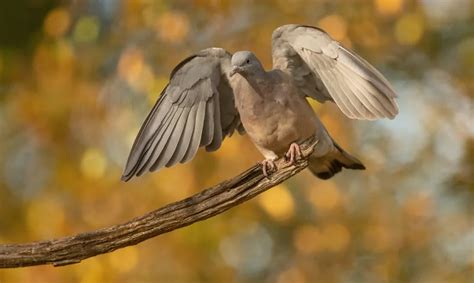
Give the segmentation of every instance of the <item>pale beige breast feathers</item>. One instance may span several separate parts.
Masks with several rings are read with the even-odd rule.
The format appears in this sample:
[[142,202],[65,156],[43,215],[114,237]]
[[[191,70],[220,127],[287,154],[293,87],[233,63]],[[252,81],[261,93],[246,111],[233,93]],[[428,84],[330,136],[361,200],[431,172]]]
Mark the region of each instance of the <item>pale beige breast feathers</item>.
[[233,80],[236,96],[236,105],[241,116],[241,120],[248,134],[254,143],[260,147],[271,151],[280,156],[285,153],[289,146],[293,142],[299,142],[316,133],[316,116],[307,102],[283,73],[276,73],[272,75],[272,85],[257,89],[253,87],[241,76]]

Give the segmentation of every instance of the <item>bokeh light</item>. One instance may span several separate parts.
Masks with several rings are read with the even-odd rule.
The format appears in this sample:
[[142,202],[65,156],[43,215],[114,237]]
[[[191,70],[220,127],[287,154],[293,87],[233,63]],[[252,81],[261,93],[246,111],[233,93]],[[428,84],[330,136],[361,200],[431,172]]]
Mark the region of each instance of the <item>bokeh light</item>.
[[278,185],[271,190],[259,196],[257,199],[261,207],[273,218],[278,221],[285,221],[290,219],[294,214],[294,202],[291,195],[288,190],[284,185]]
[[400,12],[403,6],[404,2],[404,0],[374,0],[377,11],[384,15],[392,15]]
[[120,273],[125,273],[129,272],[135,268],[137,266],[138,262],[139,255],[137,249],[134,247],[129,247],[127,248],[118,250],[113,256],[108,254],[108,258],[111,266],[112,266],[114,270]]
[[107,165],[107,161],[102,152],[98,149],[94,148],[90,148],[85,151],[82,157],[80,165],[81,170],[83,174],[86,178],[95,179],[100,179],[104,175]]
[[30,203],[27,212],[27,219],[28,227],[30,231],[31,235],[38,239],[45,239],[53,237],[59,233],[62,233],[65,223],[65,216],[64,209],[58,199],[41,199]]
[[407,45],[414,45],[419,42],[424,32],[424,23],[421,15],[417,14],[408,14],[403,16],[396,22],[395,29],[395,36],[397,40],[400,44]]
[[186,15],[182,13],[174,11],[167,11],[158,17],[156,23],[155,28],[160,38],[165,41],[172,43],[177,43],[183,41],[188,34],[190,29],[188,20]]
[[342,196],[337,187],[332,181],[328,181],[322,185],[308,190],[308,198],[311,203],[316,208],[318,212],[323,213],[336,209],[342,205]]
[[70,25],[70,21],[71,21],[69,13],[67,9],[63,8],[58,8],[49,12],[44,22],[44,26],[43,28],[46,34],[52,37],[59,37],[64,35],[67,31]]
[[99,34],[99,24],[98,20],[94,17],[90,16],[84,16],[79,19],[76,24],[74,30],[74,39],[78,42],[86,43],[91,42],[96,40]]
[[335,39],[339,41],[343,40],[346,36],[347,32],[347,25],[345,20],[342,16],[335,14],[334,15],[330,15],[326,16],[320,20],[318,22],[318,26],[325,30],[326,31]]

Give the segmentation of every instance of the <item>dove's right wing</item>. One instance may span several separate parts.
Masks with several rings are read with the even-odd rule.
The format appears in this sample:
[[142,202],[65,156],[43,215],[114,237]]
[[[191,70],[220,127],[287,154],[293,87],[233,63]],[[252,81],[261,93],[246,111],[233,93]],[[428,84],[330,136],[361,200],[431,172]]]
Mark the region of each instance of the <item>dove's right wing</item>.
[[243,129],[234,102],[233,91],[228,81],[228,74],[230,67],[231,54],[220,48],[210,48],[201,51],[183,61],[172,71],[169,82],[143,124],[132,147],[123,175],[121,180],[128,180],[134,176],[139,176],[148,170],[155,171],[165,166],[169,167],[179,162],[183,163],[193,158],[200,146],[205,146],[207,151],[213,151],[219,148],[225,136],[231,135],[236,129],[243,134]]
[[272,41],[272,52],[274,67],[290,73],[303,94],[321,102],[328,100],[334,101],[345,115],[353,119],[373,120],[386,117],[393,119],[398,113],[398,106],[395,100],[397,95],[387,80],[371,65],[355,53],[343,47],[322,30],[314,27],[299,25],[286,25],[278,28],[273,32]]

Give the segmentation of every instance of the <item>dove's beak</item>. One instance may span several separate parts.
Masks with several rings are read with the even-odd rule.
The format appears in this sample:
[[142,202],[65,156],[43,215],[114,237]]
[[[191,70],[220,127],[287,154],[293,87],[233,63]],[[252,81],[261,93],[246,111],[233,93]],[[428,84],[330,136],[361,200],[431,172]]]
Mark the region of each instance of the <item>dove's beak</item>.
[[236,67],[233,67],[229,73],[230,78],[231,77],[235,75],[237,73],[239,73],[243,70],[239,67],[235,66]]

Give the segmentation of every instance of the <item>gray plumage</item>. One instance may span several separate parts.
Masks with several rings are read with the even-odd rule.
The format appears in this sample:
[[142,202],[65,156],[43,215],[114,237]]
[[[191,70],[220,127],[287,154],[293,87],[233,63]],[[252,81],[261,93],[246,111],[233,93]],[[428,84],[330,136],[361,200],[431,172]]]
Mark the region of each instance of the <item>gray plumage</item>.
[[321,102],[328,100],[334,101],[344,114],[348,117],[354,119],[373,120],[386,117],[393,119],[398,113],[398,107],[395,101],[397,95],[384,76],[362,58],[342,46],[322,30],[314,27],[295,25],[288,25],[277,28],[272,36],[273,43],[272,48],[273,64],[276,69],[285,69],[294,77],[294,81],[305,95]]
[[286,25],[275,29],[272,39],[273,70],[266,72],[255,54],[248,51],[236,52],[233,56],[222,48],[209,48],[185,59],[171,72],[170,81],[143,124],[133,145],[122,179],[126,180],[144,173],[188,161],[193,158],[201,145],[209,151],[217,150],[225,137],[232,135],[236,130],[243,135],[246,131],[253,142],[269,162],[295,149],[291,146],[315,134],[319,142],[310,160],[309,169],[320,178],[327,179],[344,168],[365,169],[361,162],[347,153],[334,142],[305,99],[309,97],[322,102],[333,101],[348,118],[371,120],[387,117],[392,119],[398,114],[398,107],[395,101],[396,94],[386,79],[372,66],[354,53],[342,47],[327,34],[318,28],[299,25]]

